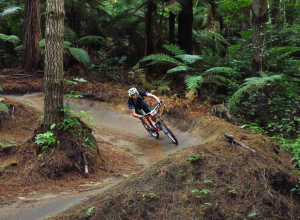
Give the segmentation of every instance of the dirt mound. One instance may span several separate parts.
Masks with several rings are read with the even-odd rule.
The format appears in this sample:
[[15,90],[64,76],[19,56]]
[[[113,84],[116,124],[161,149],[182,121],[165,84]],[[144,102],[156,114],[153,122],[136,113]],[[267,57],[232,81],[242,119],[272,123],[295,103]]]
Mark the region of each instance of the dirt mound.
[[[202,134],[207,135],[212,132],[215,140],[180,151],[155,164],[141,174],[134,175],[129,179],[114,187],[108,191],[88,199],[77,206],[54,219],[126,219],[130,220],[147,219],[228,219],[247,219],[252,216],[261,219],[298,219],[300,215],[299,207],[300,203],[299,194],[291,194],[291,189],[296,188],[298,175],[292,173],[293,167],[290,160],[291,156],[283,151],[271,141],[262,135],[245,131],[226,122],[222,123],[228,127],[218,126],[221,121],[211,118],[202,118],[202,125],[212,125],[202,129]],[[252,150],[229,142],[223,133],[230,130],[237,140],[250,147]],[[93,207],[90,217],[86,211]]]

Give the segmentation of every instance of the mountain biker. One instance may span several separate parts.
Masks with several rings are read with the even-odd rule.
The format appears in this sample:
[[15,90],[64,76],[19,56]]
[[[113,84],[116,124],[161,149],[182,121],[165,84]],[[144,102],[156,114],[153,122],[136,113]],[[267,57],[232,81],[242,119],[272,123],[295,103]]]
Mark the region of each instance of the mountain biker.
[[146,114],[148,113],[152,110],[151,109],[148,103],[144,101],[144,96],[149,97],[156,100],[158,104],[162,104],[162,101],[156,96],[150,93],[143,91],[139,91],[135,88],[133,87],[128,90],[129,99],[128,100],[128,106],[130,110],[131,108],[132,114],[133,116],[139,118],[143,123],[147,125],[151,132],[154,132],[155,130],[149,123],[143,115],[142,109]]

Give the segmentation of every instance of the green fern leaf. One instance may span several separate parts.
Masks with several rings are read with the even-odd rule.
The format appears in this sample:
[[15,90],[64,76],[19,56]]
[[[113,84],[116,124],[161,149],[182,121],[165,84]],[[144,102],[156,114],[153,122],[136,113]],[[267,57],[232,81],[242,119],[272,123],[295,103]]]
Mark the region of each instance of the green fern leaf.
[[19,52],[23,50],[23,45],[18,45],[20,46],[16,46],[14,49],[15,51],[19,51]]
[[76,33],[70,28],[66,26],[64,28],[64,39],[65,41],[74,42],[77,38]]
[[82,63],[86,66],[90,63],[90,58],[87,52],[84,50],[80,48],[69,48],[69,50],[72,56],[74,56],[78,61]]
[[182,6],[179,2],[175,2],[172,4],[170,4],[165,7],[166,10],[171,12],[176,15],[182,10]]
[[13,35],[10,35],[0,34],[0,39],[4,41],[10,42],[14,44],[18,44],[20,41],[20,40],[17,36]]
[[244,93],[250,93],[264,87],[265,86],[271,83],[275,83],[276,81],[281,80],[284,78],[284,75],[277,75],[269,76],[265,76],[265,74],[259,73],[263,76],[261,77],[253,77],[245,79],[246,82],[242,84],[242,87],[233,94],[229,101],[229,108],[234,108],[235,104],[244,96]]
[[179,58],[185,63],[191,64],[197,61],[202,59],[202,57],[197,55],[194,55],[184,54],[182,55],[178,55],[175,57]]
[[186,66],[179,66],[168,70],[167,73],[169,73],[180,72],[189,70],[190,69]]
[[184,55],[185,53],[185,51],[181,49],[180,48],[178,45],[171,44],[169,45],[163,45],[165,48],[176,56],[180,55]]
[[218,73],[227,73],[229,75],[237,74],[237,73],[234,69],[227,67],[214,67],[212,68],[207,70],[203,73],[206,75]]
[[200,89],[200,84],[204,82],[204,78],[200,75],[196,76],[187,75],[185,78],[186,86],[187,84],[187,89],[194,93],[196,92],[199,87]]
[[151,61],[151,60],[156,62],[157,63],[161,63],[174,64],[178,66],[185,66],[184,63],[181,62],[173,58],[168,55],[164,54],[152,54],[148,56],[141,59],[140,62],[147,61]]
[[8,108],[5,104],[0,102],[0,110],[5,112],[8,113]]
[[11,17],[12,16],[18,14],[23,11],[23,8],[21,7],[16,6],[13,6],[5,8],[3,12],[1,14],[0,12],[0,17],[5,18]]
[[91,35],[90,36],[86,36],[81,38],[81,39],[78,40],[78,43],[84,44],[87,43],[105,43],[106,41],[103,37],[99,36]]

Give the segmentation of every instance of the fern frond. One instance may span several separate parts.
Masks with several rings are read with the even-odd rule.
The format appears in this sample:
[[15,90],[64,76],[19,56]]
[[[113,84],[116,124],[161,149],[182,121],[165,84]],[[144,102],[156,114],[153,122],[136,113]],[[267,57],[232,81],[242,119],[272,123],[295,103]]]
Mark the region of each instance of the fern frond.
[[214,67],[210,69],[209,69],[204,72],[205,75],[220,73],[225,73],[229,75],[237,74],[237,73],[234,69],[227,67]]
[[88,35],[90,36],[85,36],[78,40],[77,42],[80,43],[84,43],[82,44],[89,43],[93,43],[97,44],[100,43],[104,43],[106,41],[103,37],[94,35]]
[[223,76],[219,75],[211,75],[209,76],[203,76],[205,84],[206,83],[213,83],[219,85],[226,85],[230,80],[227,78]]
[[299,52],[300,51],[300,47],[290,46],[286,46],[282,47],[272,48],[267,51],[266,54],[268,58],[268,60],[275,60],[273,59],[279,60],[283,59],[287,57],[291,54],[295,52]]
[[63,48],[66,49],[67,49],[71,48],[72,44],[71,42],[65,41],[63,43]]
[[191,64],[199,60],[203,59],[201,56],[197,55],[184,54],[182,55],[178,55],[175,57],[179,58],[185,63]]
[[77,35],[76,34],[71,28],[66,26],[65,28],[64,26],[64,40],[67,41],[72,42],[76,40],[77,39]]
[[181,49],[178,45],[172,44],[168,44],[170,45],[163,45],[165,48],[176,56],[180,55],[184,55],[185,53],[185,51]]
[[244,93],[250,93],[255,90],[262,88],[270,83],[273,83],[277,81],[278,80],[282,80],[284,77],[284,75],[275,75],[271,76],[253,77],[245,79],[246,82],[242,84],[242,87],[233,94],[229,101],[229,108],[233,108],[236,102],[237,102],[243,97]]
[[184,63],[181,62],[173,58],[168,55],[164,54],[152,54],[148,56],[141,59],[139,62],[147,61],[151,61],[151,60],[156,62],[157,63],[169,63],[174,64],[178,66],[184,66]]
[[9,7],[5,8],[3,12],[1,14],[0,12],[0,17],[5,18],[10,17],[19,13],[24,10],[23,9],[22,7],[15,6],[11,6],[13,7]]
[[190,69],[186,66],[179,66],[168,70],[167,73],[169,73],[180,72],[189,70]]
[[23,49],[23,45],[18,45],[20,46],[17,46],[13,49],[16,51],[22,51]]
[[[8,111],[8,107],[3,103],[0,102],[0,111],[5,111],[3,112],[10,113]],[[1,88],[1,87],[0,86],[0,88]]]
[[175,3],[167,5],[166,7],[166,11],[167,10],[171,12],[176,15],[182,10],[182,6],[179,2],[175,2]]
[[18,44],[20,41],[20,40],[17,36],[13,35],[10,35],[0,34],[0,39],[4,41],[10,42],[14,44]]
[[200,75],[196,76],[187,75],[185,78],[185,82],[187,86],[187,89],[194,93],[196,92],[199,87],[200,89],[200,84],[204,82],[204,78]]
[[87,52],[84,50],[80,48],[69,48],[69,50],[72,56],[74,56],[78,61],[82,63],[86,66],[90,63],[90,58]]

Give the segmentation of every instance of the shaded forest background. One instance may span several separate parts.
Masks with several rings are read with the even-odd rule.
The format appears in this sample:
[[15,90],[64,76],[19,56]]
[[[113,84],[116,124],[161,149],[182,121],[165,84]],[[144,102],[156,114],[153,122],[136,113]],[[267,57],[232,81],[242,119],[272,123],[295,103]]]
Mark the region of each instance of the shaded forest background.
[[[300,135],[299,81],[300,71],[300,43],[298,37],[300,33],[300,0],[294,0],[184,0],[180,1],[144,0],[88,0],[83,2],[78,0],[65,0],[64,43],[64,72],[72,70],[72,74],[103,83],[108,83],[126,86],[134,86],[147,90],[155,90],[157,95],[163,94],[183,98],[200,99],[207,105],[222,106],[211,110],[226,112],[227,119],[241,122],[243,126],[271,136],[274,139],[279,140],[284,148],[294,153],[296,164],[300,164]],[[1,78],[11,74],[29,74],[43,76],[44,72],[45,47],[46,9],[45,1],[35,0],[0,0],[0,56]],[[1,104],[2,113],[6,107]]]

